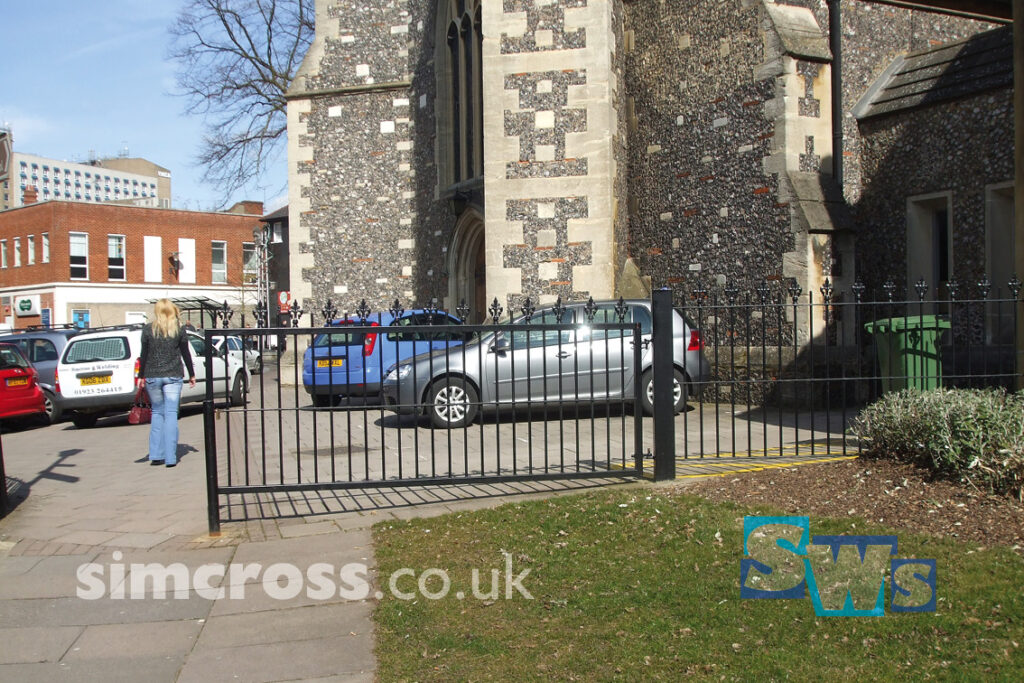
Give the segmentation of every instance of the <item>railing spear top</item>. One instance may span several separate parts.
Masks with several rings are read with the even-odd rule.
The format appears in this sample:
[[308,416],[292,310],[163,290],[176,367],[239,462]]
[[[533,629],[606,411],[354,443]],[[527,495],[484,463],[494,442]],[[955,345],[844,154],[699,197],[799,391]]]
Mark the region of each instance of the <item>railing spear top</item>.
[[886,294],[889,302],[892,302],[894,295],[896,287],[895,283],[889,278],[882,286],[882,287]]
[[628,307],[623,297],[620,296],[614,310],[619,323],[624,323],[626,316],[628,312]]
[[984,276],[977,284],[979,290],[980,298],[986,300],[991,290],[991,282],[987,276]]
[[820,288],[824,303],[828,304],[831,300],[834,288],[833,284],[831,283],[830,279],[826,278],[823,284]]
[[588,300],[588,301],[584,307],[584,312],[588,322],[592,323],[596,314],[597,306],[592,296]]
[[491,316],[493,324],[497,324],[504,309],[499,303],[497,298],[495,297],[489,309]]
[[852,286],[851,288],[855,296],[855,300],[859,303],[861,300],[866,287],[859,277]]
[[361,323],[365,324],[371,312],[371,311],[365,299],[362,299],[359,304],[354,313],[359,317]]
[[467,304],[464,297],[460,302],[456,309],[457,314],[462,322],[465,323],[468,317],[470,312],[470,308]]
[[336,306],[332,302],[329,298],[321,311],[325,325],[330,325],[337,316],[338,310]]
[[297,299],[293,299],[289,310],[289,314],[291,321],[291,326],[296,329],[299,325],[300,320],[304,312]]
[[1008,286],[1012,294],[1014,299],[1016,299],[1021,289],[1022,284],[1020,280],[1015,273],[1009,282],[1008,281]]
[[520,310],[525,318],[525,322],[529,322],[533,315],[535,311],[535,307],[530,297],[527,297],[523,303]]
[[920,301],[923,301],[926,295],[928,290],[928,286],[924,278],[922,277],[915,283],[914,288],[918,295]]

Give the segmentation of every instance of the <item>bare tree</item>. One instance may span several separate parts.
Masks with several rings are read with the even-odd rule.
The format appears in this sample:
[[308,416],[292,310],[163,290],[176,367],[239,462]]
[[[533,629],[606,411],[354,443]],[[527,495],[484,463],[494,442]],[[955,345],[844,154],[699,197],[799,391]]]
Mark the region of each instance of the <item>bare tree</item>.
[[171,30],[172,42],[168,56],[178,64],[177,82],[180,94],[187,99],[186,113],[204,116],[206,129],[196,158],[203,169],[203,179],[219,188],[224,203],[236,191],[261,174],[278,153],[287,131],[285,94],[311,42],[314,32],[314,0],[187,0]]

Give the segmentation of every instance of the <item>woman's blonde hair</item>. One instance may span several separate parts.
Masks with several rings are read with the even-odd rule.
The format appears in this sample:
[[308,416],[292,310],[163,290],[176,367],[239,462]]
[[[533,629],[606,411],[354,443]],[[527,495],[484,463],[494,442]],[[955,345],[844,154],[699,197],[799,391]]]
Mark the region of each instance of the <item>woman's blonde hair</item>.
[[154,321],[151,323],[154,336],[173,337],[177,335],[180,329],[181,324],[179,319],[180,313],[179,308],[167,298],[161,298],[154,305]]

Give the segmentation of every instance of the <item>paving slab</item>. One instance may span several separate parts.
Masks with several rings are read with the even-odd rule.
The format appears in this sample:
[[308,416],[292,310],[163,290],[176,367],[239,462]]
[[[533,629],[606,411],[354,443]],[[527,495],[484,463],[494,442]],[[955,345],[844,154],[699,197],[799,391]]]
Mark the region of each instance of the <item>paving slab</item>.
[[213,606],[213,601],[192,592],[186,599],[159,599],[151,598],[138,600],[114,599],[85,600],[73,597],[49,599],[45,598],[33,599],[0,600],[0,622],[6,626],[21,627],[37,626],[46,628],[76,625],[145,623],[163,620],[181,620],[206,618]]
[[348,604],[333,604],[318,606],[308,606],[264,612],[244,613],[209,617],[206,622],[201,642],[197,646],[196,650],[231,648],[264,643],[309,640],[320,638],[348,636],[367,637],[366,620],[368,610],[372,610],[372,605],[365,602],[354,609]]
[[72,663],[79,661],[103,659],[108,660],[125,659],[127,654],[132,658],[152,658],[171,657],[181,659],[183,654],[192,650],[203,626],[202,620],[192,620],[93,625],[87,626],[61,661]]
[[59,661],[78,638],[83,631],[81,627],[63,626],[61,627],[38,627],[0,628],[0,664],[34,663]]
[[120,658],[39,664],[0,665],[0,680],[22,683],[51,683],[55,681],[67,681],[75,683],[137,683],[141,681],[174,681],[181,666],[183,657],[165,657],[143,658],[125,656]]
[[42,598],[74,597],[80,585],[77,572],[80,567],[93,561],[98,556],[97,551],[86,554],[46,557],[41,559],[26,571],[16,575],[7,577],[0,583],[0,600],[25,597]]
[[178,683],[207,683],[212,680],[241,680],[257,683],[273,681],[304,680],[308,678],[369,673],[375,667],[371,648],[357,646],[357,637],[341,636],[313,640],[281,642],[229,648],[197,650],[190,655],[178,678]]

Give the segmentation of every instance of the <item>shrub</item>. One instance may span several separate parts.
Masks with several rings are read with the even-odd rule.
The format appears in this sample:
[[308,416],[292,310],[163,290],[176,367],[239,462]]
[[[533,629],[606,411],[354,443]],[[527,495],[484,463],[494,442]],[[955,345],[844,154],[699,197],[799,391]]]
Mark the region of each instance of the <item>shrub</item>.
[[864,410],[854,422],[854,429],[858,435],[868,440],[868,451],[872,456],[920,464],[944,476],[972,483],[998,493],[1007,493],[1024,500],[1024,394],[994,389],[941,389],[930,391],[909,389],[888,394]]

